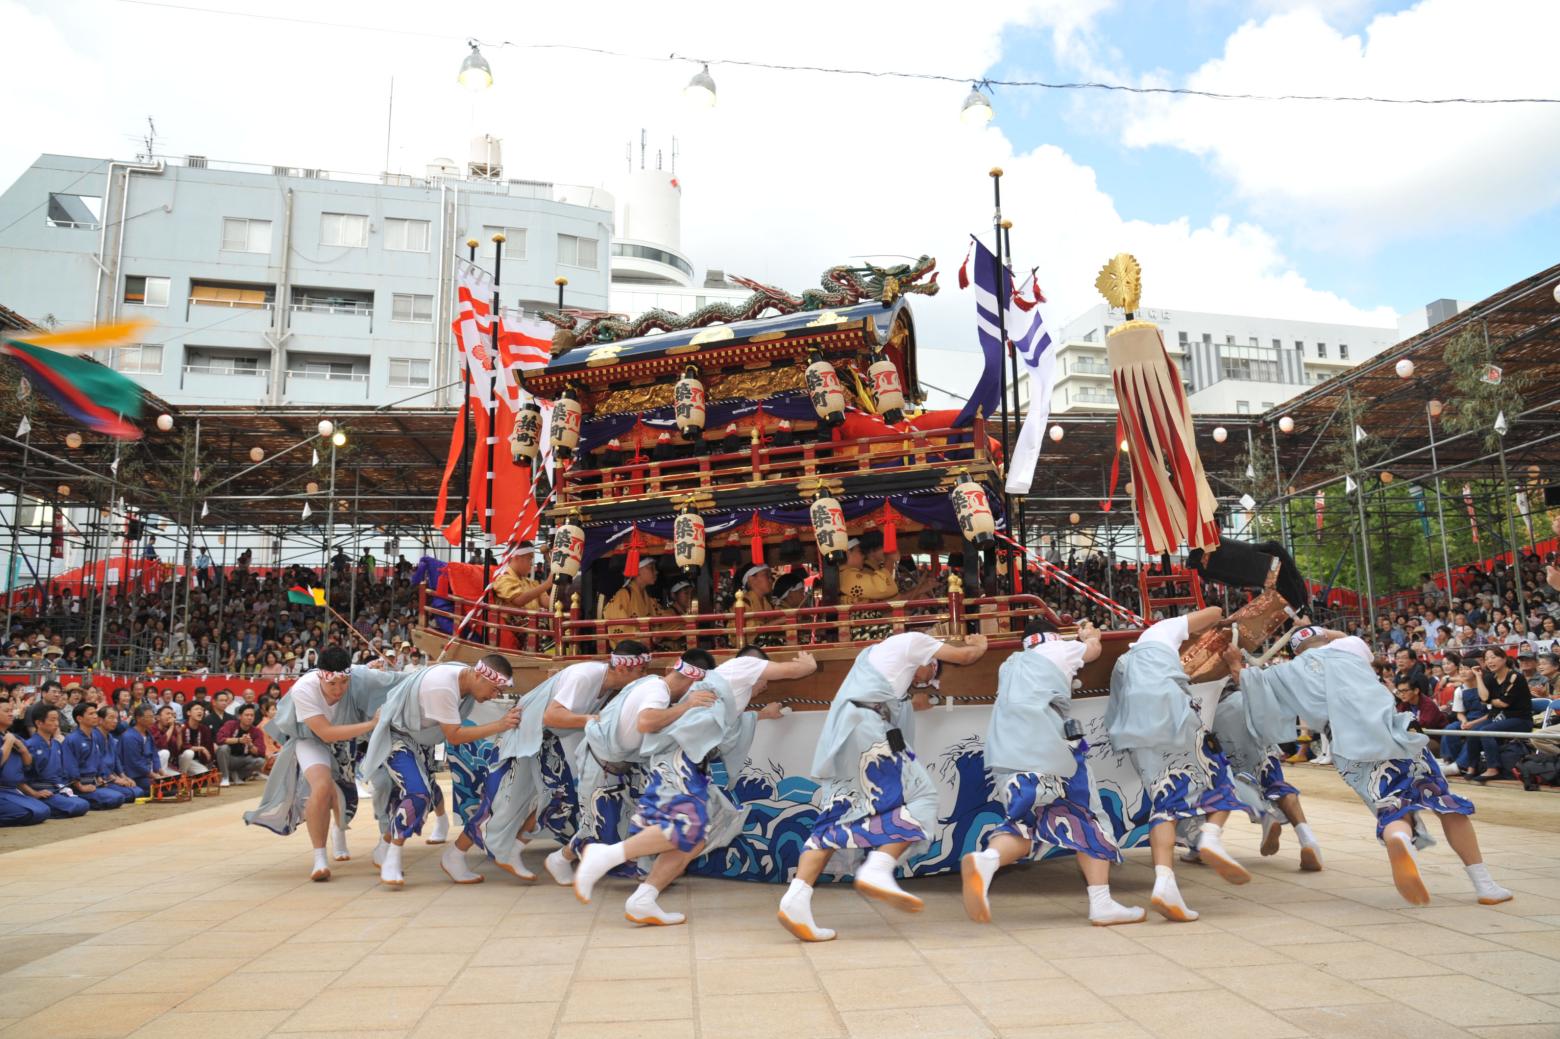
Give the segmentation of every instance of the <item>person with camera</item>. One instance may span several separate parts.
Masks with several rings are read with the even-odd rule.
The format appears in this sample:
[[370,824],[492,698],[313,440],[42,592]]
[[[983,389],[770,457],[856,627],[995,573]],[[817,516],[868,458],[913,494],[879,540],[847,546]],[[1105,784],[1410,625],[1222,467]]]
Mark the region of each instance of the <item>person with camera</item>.
[[[1492,646],[1484,650],[1482,660],[1485,666],[1475,674],[1479,699],[1491,712],[1490,720],[1481,727],[1483,732],[1531,732],[1533,727],[1531,694],[1524,676],[1511,666],[1511,661],[1502,647]],[[1473,740],[1477,753],[1483,756],[1485,770],[1468,776],[1471,781],[1481,783],[1511,775],[1523,749],[1523,742],[1515,739],[1497,739],[1483,735]]]
[[257,709],[253,704],[244,704],[235,717],[224,722],[215,737],[215,760],[222,777],[220,783],[223,787],[244,783],[262,772],[268,755],[265,735],[256,725]]

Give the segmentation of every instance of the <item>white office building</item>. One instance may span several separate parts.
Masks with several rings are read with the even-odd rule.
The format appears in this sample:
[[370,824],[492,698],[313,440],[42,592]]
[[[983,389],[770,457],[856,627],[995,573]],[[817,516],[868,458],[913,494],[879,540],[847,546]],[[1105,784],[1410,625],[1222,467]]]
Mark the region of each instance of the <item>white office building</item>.
[[[1143,309],[1135,316],[1159,325],[1167,350],[1180,368],[1194,414],[1258,414],[1298,394],[1303,389],[1347,369],[1398,341],[1397,328],[1349,325],[1150,308]],[[1115,410],[1116,402],[1104,344],[1111,329],[1126,320],[1123,311],[1100,303],[1066,324],[1057,337],[1057,381],[1051,412]]]

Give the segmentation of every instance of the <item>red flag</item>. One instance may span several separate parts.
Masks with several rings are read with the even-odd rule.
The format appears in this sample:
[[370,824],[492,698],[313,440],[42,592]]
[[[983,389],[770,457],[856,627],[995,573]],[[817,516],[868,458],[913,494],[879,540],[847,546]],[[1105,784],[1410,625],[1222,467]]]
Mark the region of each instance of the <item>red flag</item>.
[[[448,499],[449,485],[464,445],[465,435],[465,406],[457,410],[445,467],[438,494],[433,523],[435,527],[444,528]],[[458,538],[451,543],[459,544]],[[448,530],[445,537],[449,537]]]

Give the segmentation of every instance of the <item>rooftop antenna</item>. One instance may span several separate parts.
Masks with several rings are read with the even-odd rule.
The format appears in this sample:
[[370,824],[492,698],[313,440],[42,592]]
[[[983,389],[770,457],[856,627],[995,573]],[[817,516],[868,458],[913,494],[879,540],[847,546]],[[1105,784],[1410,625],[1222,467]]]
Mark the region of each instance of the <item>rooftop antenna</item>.
[[628,172],[632,173],[632,140],[626,142],[626,161]]
[[676,162],[678,154],[678,143],[677,139],[674,135],[671,140],[671,167],[670,171],[675,177],[676,169]]
[[647,142],[647,131],[642,127],[641,132],[640,148],[641,152],[640,159],[640,169],[644,171],[645,165]]
[[662,166],[662,151],[658,148],[657,157],[657,171],[661,170]]
[[155,146],[156,133],[155,124],[152,117],[148,114],[147,121],[148,131],[143,140],[144,154],[137,158],[142,161],[150,161],[156,153]]

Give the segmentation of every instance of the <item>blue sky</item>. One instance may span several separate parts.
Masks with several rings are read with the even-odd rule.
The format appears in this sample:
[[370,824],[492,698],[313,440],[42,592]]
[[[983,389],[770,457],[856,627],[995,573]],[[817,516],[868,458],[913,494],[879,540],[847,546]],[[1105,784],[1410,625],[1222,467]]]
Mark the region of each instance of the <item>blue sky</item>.
[[[1432,210],[1418,226],[1375,236],[1366,244],[1316,228],[1301,210],[1285,220],[1243,191],[1209,157],[1164,144],[1133,148],[1123,142],[1112,97],[1100,93],[998,90],[995,99],[1001,129],[1020,150],[1053,143],[1094,171],[1099,185],[1126,218],[1162,222],[1184,217],[1199,226],[1221,214],[1257,223],[1274,236],[1288,261],[1313,288],[1332,292],[1364,309],[1385,305],[1401,313],[1443,296],[1475,301],[1560,260],[1560,208],[1550,204],[1516,218],[1435,221]],[[1245,23],[1264,21],[1278,10],[1253,11],[1253,5],[1213,0],[1135,0],[1106,9],[1092,19],[1089,48],[1100,70],[1119,81],[1136,81],[1150,73],[1170,85],[1182,85],[1206,63],[1221,56],[1231,35]],[[1003,58],[986,73],[992,78],[1090,79],[1084,70],[1053,52],[1051,26],[1008,27],[1002,37]],[[1414,18],[1415,3],[1324,3],[1318,12],[1334,30],[1350,35],[1366,31],[1377,16],[1407,12]],[[1511,57],[1469,52],[1463,62],[1476,70],[1471,84],[1446,81],[1439,93],[1501,95],[1508,91],[1481,71]],[[1529,150],[1534,142],[1514,135],[1481,157],[1493,166]],[[1340,117],[1394,120],[1401,110],[1350,105]],[[1396,159],[1412,177],[1417,153],[1407,148]],[[1306,90],[1331,91],[1324,66]],[[1019,251],[1042,256],[1043,240],[1031,236]],[[1560,82],[1551,78],[1550,96],[1560,94]],[[1269,6],[1303,9],[1311,5],[1295,3]]]

